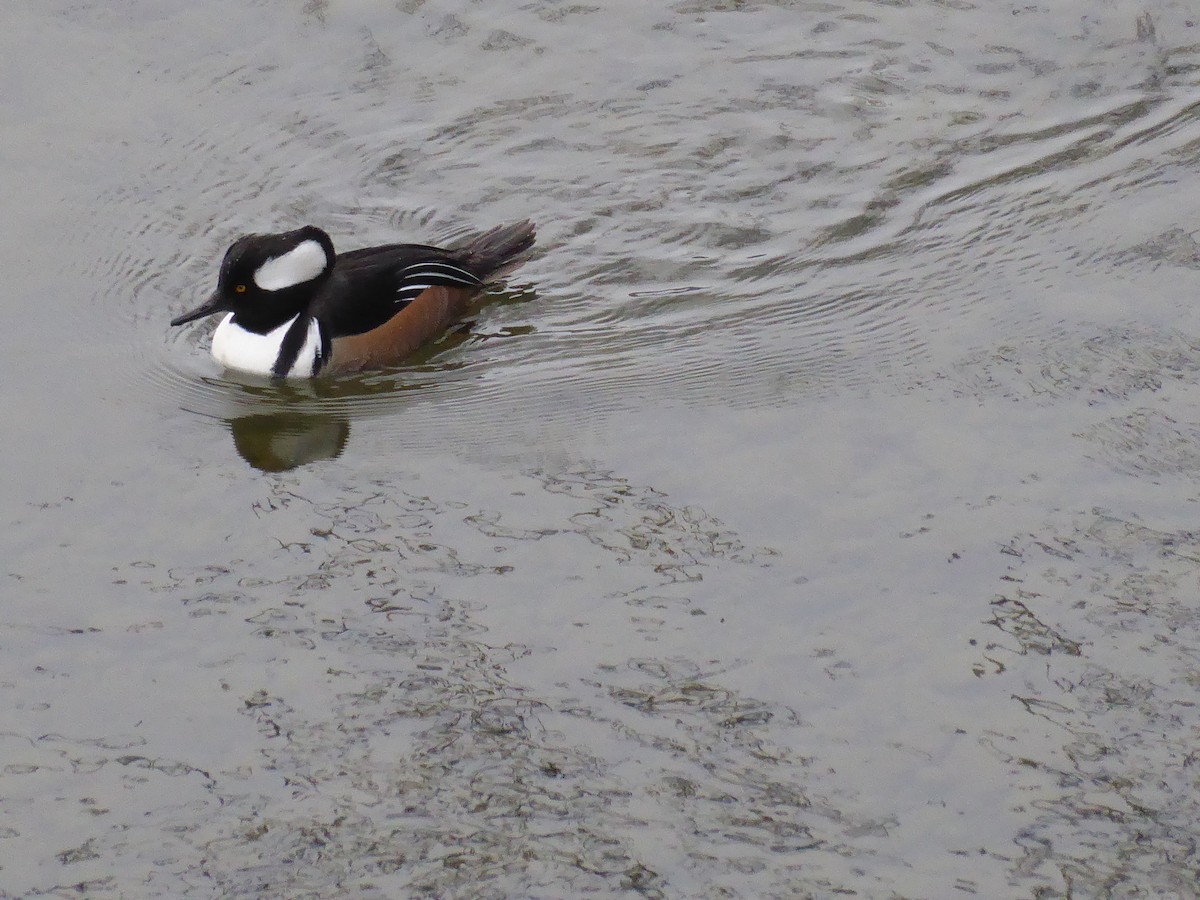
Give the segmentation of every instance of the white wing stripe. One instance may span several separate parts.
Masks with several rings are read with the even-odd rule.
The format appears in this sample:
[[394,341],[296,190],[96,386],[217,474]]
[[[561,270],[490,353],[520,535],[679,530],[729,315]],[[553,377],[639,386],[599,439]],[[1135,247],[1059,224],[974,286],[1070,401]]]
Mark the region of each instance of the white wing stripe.
[[415,297],[425,290],[433,286],[429,284],[418,284],[414,285],[405,285],[398,289],[397,294],[404,296],[408,296]]
[[460,272],[467,273],[465,269],[452,263],[435,260],[425,260],[405,267],[405,271],[418,268],[445,268]]
[[479,286],[480,282],[476,280],[470,280],[435,272],[421,272],[419,273],[413,273],[407,276],[406,279],[411,278],[420,277],[438,280],[440,282],[450,282],[474,287]]
[[448,263],[430,262],[425,262],[411,265],[402,270],[402,277],[406,278],[425,277],[443,278],[466,284],[476,285],[480,283],[479,279],[468,271]]

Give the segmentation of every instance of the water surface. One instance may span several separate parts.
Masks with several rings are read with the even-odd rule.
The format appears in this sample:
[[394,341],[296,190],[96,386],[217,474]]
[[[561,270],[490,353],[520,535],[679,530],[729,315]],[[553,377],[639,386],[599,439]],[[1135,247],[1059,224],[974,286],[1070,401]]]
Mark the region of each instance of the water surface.
[[[941,3],[271,3],[48,5],[6,11],[0,54],[10,104],[0,148],[8,306],[0,400],[10,436],[0,497],[5,587],[0,623],[0,892],[7,896],[398,897],[1194,896],[1197,586],[1199,257],[1187,200],[1200,163],[1200,32],[1186,3],[1078,5]],[[539,222],[539,254],[447,338],[402,368],[352,380],[282,388],[230,378],[207,357],[208,328],[166,326],[211,288],[222,251],[241,232],[321,224],[343,248],[396,240],[440,241],[526,216]]]

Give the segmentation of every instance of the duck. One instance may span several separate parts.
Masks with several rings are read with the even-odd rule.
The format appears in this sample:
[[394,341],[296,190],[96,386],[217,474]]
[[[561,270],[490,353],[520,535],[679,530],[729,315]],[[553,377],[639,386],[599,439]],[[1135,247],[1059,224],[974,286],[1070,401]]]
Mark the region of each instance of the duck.
[[211,355],[224,368],[275,379],[311,378],[321,375],[353,373],[398,364],[457,320],[480,292],[505,277],[525,262],[535,241],[536,227],[529,220],[496,227],[444,248],[418,244],[389,244],[336,253],[329,233],[313,224],[281,233],[247,234],[234,241],[224,255],[214,293],[199,306],[170,320],[177,327],[219,313],[225,313],[212,336]]

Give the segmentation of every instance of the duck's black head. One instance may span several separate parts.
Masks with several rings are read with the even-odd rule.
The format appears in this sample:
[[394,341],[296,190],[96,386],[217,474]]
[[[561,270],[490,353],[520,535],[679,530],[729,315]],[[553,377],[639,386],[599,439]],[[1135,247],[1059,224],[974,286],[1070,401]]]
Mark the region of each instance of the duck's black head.
[[335,259],[333,244],[327,233],[313,225],[279,234],[252,234],[241,237],[230,246],[222,262],[217,289],[204,304],[170,321],[174,327],[214,313],[232,311],[239,326],[247,330],[265,334],[307,306],[315,290],[332,272]]

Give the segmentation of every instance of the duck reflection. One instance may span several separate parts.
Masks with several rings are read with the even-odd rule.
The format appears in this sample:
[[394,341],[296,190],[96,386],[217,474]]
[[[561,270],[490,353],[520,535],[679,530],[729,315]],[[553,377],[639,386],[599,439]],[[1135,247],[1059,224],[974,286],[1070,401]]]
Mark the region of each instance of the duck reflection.
[[[407,368],[403,370],[388,370],[352,378],[314,379],[302,382],[289,382],[245,376],[214,378],[213,384],[233,398],[233,406],[220,416],[230,429],[237,452],[249,465],[266,472],[279,472],[317,461],[335,459],[343,452],[349,438],[351,411],[358,416],[382,409],[395,410],[405,395],[426,389],[431,382],[420,378],[420,369]],[[444,371],[457,367],[443,364],[439,369]]]
[[237,453],[253,467],[265,472],[283,472],[315,461],[335,459],[342,453],[347,443],[350,432],[349,420],[343,416],[294,412],[262,413],[238,417],[228,421]]

